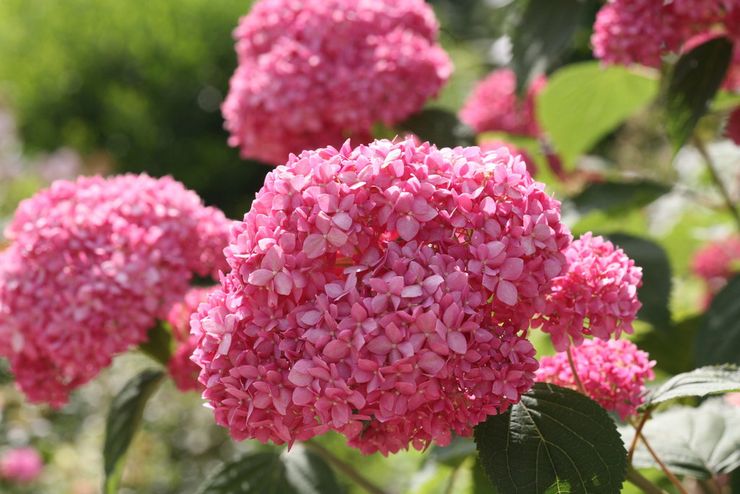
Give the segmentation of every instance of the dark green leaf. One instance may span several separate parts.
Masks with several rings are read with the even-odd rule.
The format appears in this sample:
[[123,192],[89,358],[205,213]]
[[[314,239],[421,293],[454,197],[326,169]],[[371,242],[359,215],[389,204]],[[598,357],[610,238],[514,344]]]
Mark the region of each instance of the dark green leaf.
[[475,437],[482,467],[500,492],[533,494],[555,492],[568,492],[574,494],[619,494],[626,472],[626,451],[613,421],[605,410],[586,396],[571,390],[548,384],[538,383],[520,401],[504,414],[490,417],[475,428]]
[[643,286],[638,289],[638,297],[643,306],[638,314],[639,318],[648,322],[659,330],[668,330],[671,325],[671,317],[669,309],[669,301],[672,283],[671,267],[665,250],[659,245],[649,240],[623,233],[608,234],[609,239],[616,245],[624,250],[629,257],[634,260],[636,265],[642,267],[643,273]]
[[139,349],[151,358],[165,366],[168,365],[172,352],[172,339],[170,331],[163,322],[159,322],[156,326],[149,330],[146,341],[139,345]]
[[702,397],[710,395],[740,390],[740,370],[735,366],[712,366],[702,367],[673,377],[650,393],[644,406],[650,407],[672,399],[690,397]]
[[413,115],[398,126],[399,131],[412,132],[423,141],[428,141],[440,147],[452,147],[462,145],[471,145],[475,142],[472,130],[460,122],[455,114],[445,110],[434,108],[429,108]]
[[668,134],[675,150],[683,146],[690,137],[700,117],[704,115],[708,109],[724,78],[732,56],[732,42],[726,38],[720,37],[703,43],[681,56],[673,69],[668,85],[666,97],[666,126]]
[[609,213],[617,213],[633,208],[638,208],[649,204],[670,191],[670,187],[659,183],[647,180],[628,182],[617,182],[611,181],[592,183],[571,199],[579,213],[584,215],[595,210],[600,210]]
[[656,368],[672,375],[690,371],[696,367],[694,345],[701,317],[695,316],[683,320],[673,325],[670,331],[659,331],[651,330],[638,332],[633,338],[638,347],[648,352],[651,358],[656,361]]
[[[645,425],[643,433],[657,454],[672,472],[699,478],[708,478],[712,476],[731,472],[740,466],[740,408],[726,404],[721,398],[705,401],[699,408],[678,406],[653,416]],[[640,442],[633,458],[634,465],[639,468],[657,468],[658,465]],[[631,443],[634,432],[631,427],[626,427],[621,430],[626,444]]]
[[478,458],[472,468],[472,482],[473,486],[472,490],[472,494],[497,494],[496,488],[485,473]]
[[163,371],[150,369],[142,372],[129,381],[120,392],[116,395],[111,404],[106,423],[106,431],[103,451],[104,461],[105,484],[103,489],[106,494],[115,494],[118,490],[118,486],[123,469],[126,453],[141,422],[144,408],[147,401],[157,388],[164,375]]
[[728,363],[740,365],[740,276],[736,276],[715,296],[699,328],[696,341],[696,358],[698,365],[715,365]]
[[453,467],[457,467],[470,456],[475,454],[476,450],[474,442],[469,438],[455,436],[448,446],[442,447],[435,445],[430,449],[428,459]]
[[537,113],[539,122],[552,141],[556,150],[562,158],[566,166],[573,166],[575,159],[589,150],[630,116],[653,100],[658,91],[658,83],[656,79],[620,66],[603,67],[597,61],[569,65],[555,72],[537,99]]
[[301,446],[295,446],[290,452],[277,450],[249,453],[234,461],[224,464],[213,473],[198,490],[198,494],[270,494],[335,494],[343,492],[337,481],[331,468],[321,457]]
[[518,90],[526,87],[533,81],[535,77],[553,68],[558,59],[567,51],[588,7],[588,2],[581,0],[530,0],[522,17],[511,33],[512,49],[512,66],[517,76]]

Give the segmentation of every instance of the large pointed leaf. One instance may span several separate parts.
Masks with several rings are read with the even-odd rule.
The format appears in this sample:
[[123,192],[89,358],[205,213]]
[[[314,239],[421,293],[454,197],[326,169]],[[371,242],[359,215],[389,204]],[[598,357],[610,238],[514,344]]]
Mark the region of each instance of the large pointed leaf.
[[710,395],[740,390],[740,370],[735,366],[707,366],[674,376],[651,393],[648,397],[644,406],[650,407],[672,399],[691,397],[704,397]]
[[692,49],[680,57],[671,73],[666,96],[666,128],[676,151],[683,146],[690,137],[700,117],[706,113],[726,74],[732,55],[733,44],[725,37],[719,37],[710,40]]
[[[713,399],[707,401],[697,408],[687,407],[674,407],[662,413],[655,414],[646,424],[642,432],[661,460],[675,473],[700,478],[704,478],[729,473],[740,467],[740,407],[728,405],[721,399]],[[639,468],[657,468],[658,465],[640,442],[633,458],[634,465]],[[634,432],[631,427],[624,427],[622,431],[625,443],[631,444]]]
[[649,330],[639,331],[631,338],[638,347],[649,353],[651,358],[656,361],[656,368],[670,375],[675,375],[692,370],[696,367],[694,350],[696,336],[701,318],[700,314],[676,322],[669,331],[659,331]]
[[198,494],[337,494],[343,492],[336,479],[332,470],[321,457],[301,446],[294,446],[290,452],[277,450],[249,453],[234,461],[222,465],[199,487]]
[[567,492],[574,494],[619,494],[626,472],[626,451],[613,421],[604,409],[586,396],[571,390],[548,384],[539,383],[506,413],[490,417],[475,428],[475,438],[482,467],[500,492],[528,494]]
[[125,460],[126,453],[141,422],[144,408],[147,401],[157,388],[164,375],[162,371],[149,369],[142,372],[129,381],[113,400],[107,417],[105,438],[103,451],[105,480],[104,489],[105,494],[113,494],[117,492]]
[[423,141],[428,141],[440,147],[453,147],[461,145],[472,145],[474,142],[474,136],[472,130],[460,122],[455,114],[443,109],[435,108],[427,108],[413,115],[397,126],[399,130],[413,133]]
[[455,436],[449,445],[443,447],[435,445],[431,448],[428,455],[428,459],[453,467],[457,467],[469,457],[476,453],[475,443],[470,438]]
[[552,140],[555,148],[567,166],[573,166],[575,158],[588,151],[604,137],[637,111],[647,105],[657,95],[658,83],[656,79],[620,66],[603,67],[596,61],[569,65],[555,72],[537,99],[537,113],[539,122]]
[[610,214],[622,212],[631,208],[637,208],[649,204],[670,191],[670,187],[659,183],[647,180],[627,182],[619,182],[611,181],[591,183],[572,199],[579,213],[584,215],[596,210],[603,211]]
[[736,276],[715,296],[699,327],[696,340],[696,360],[699,365],[715,365],[728,363],[740,365],[740,302],[740,276]]
[[668,330],[671,325],[671,315],[669,309],[669,302],[672,283],[670,262],[665,251],[661,246],[654,242],[643,238],[621,233],[608,234],[608,238],[617,246],[623,249],[628,256],[635,261],[636,265],[642,267],[643,273],[643,285],[638,290],[638,297],[642,305],[637,317],[650,323],[658,330]]
[[512,66],[517,76],[517,82],[519,89],[527,87],[537,75],[541,74],[552,68],[557,60],[567,51],[588,7],[588,3],[583,0],[530,0],[520,20],[514,28],[511,34],[512,48]]

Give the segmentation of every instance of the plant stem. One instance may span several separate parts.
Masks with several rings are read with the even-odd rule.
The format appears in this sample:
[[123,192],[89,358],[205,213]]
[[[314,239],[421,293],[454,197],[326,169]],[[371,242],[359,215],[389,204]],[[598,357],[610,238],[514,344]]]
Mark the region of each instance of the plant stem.
[[308,448],[312,450],[357,484],[370,494],[387,494],[381,488],[374,484],[357,471],[354,467],[342,460],[318,443],[314,441],[308,441],[303,443]]
[[721,178],[714,162],[707,150],[701,138],[694,134],[693,143],[703,158],[710,173],[710,175],[717,188],[722,196],[727,207],[734,219],[739,230],[740,228],[740,212],[737,206],[733,200],[728,189]]
[[641,432],[637,433],[636,431],[636,435],[639,435],[644,445],[652,457],[666,476],[671,482],[678,490],[682,494],[688,494],[684,487],[680,481],[667,467],[662,461],[657,454],[653,449],[645,437]]
[[571,351],[571,344],[569,343],[566,351],[567,353],[568,361],[572,371],[574,379],[579,391],[584,395],[588,396],[587,391],[586,393],[585,387],[578,374]]
[[461,465],[456,465],[450,475],[448,482],[445,489],[444,494],[454,494],[454,488],[459,470]]
[[630,483],[643,490],[647,494],[667,494],[665,491],[654,484],[646,478],[630,465],[628,465],[627,470],[626,478]]
[[630,446],[628,454],[628,461],[631,465],[634,453],[638,443],[642,434],[642,430],[645,424],[649,418],[652,410],[646,410],[642,416],[639,423],[636,426],[632,424],[636,431]]

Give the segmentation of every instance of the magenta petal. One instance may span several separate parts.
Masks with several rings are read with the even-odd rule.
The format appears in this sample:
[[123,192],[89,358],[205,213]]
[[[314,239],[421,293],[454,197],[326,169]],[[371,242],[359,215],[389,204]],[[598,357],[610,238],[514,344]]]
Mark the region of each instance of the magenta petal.
[[328,343],[324,348],[322,353],[327,357],[336,360],[338,360],[346,356],[349,352],[349,348],[347,342],[342,341],[338,340],[333,340]]
[[517,287],[509,281],[505,280],[500,280],[497,287],[496,291],[496,295],[499,300],[508,305],[512,306],[516,304],[518,297]]
[[413,240],[419,231],[420,226],[417,220],[410,216],[406,215],[401,217],[397,220],[396,227],[401,238],[407,241]]
[[323,235],[317,234],[310,234],[305,240],[303,246],[303,252],[311,259],[317,258],[322,255],[326,252],[326,242]]
[[283,295],[289,295],[291,292],[293,284],[291,278],[286,273],[280,272],[275,275],[274,282],[275,290],[278,294]]
[[257,269],[249,274],[248,283],[255,286],[265,286],[273,279],[274,275],[273,271],[266,269]]
[[456,353],[461,354],[465,354],[467,351],[467,342],[465,337],[463,333],[457,332],[450,332],[447,336],[447,342],[450,349]]
[[445,360],[441,357],[435,353],[427,351],[419,357],[418,365],[423,371],[431,375],[435,375],[443,368],[445,364]]
[[310,404],[315,399],[315,395],[311,391],[304,387],[294,388],[292,396],[292,400],[294,404],[300,406],[304,406]]
[[519,278],[523,272],[524,262],[521,258],[508,258],[503,264],[501,268],[501,277],[506,280],[515,280]]

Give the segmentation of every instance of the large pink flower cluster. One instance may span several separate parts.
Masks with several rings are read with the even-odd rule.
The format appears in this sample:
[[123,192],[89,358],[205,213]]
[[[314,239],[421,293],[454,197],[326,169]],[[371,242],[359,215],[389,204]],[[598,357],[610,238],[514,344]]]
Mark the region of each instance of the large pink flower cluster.
[[289,154],[328,145],[339,146],[348,135],[367,143],[374,124],[394,125],[420,109],[429,98],[436,95],[451,73],[451,62],[437,41],[438,25],[431,7],[421,0],[262,0],[255,3],[250,13],[242,19],[235,33],[239,66],[232,78],[229,94],[223,106],[226,127],[231,134],[229,144],[241,148],[242,155],[275,164],[285,163]]
[[[571,347],[570,351],[579,380],[586,394],[606,409],[617,413],[623,420],[636,413],[637,409],[643,402],[646,389],[645,382],[654,378],[653,366],[656,362],[650,361],[647,353],[638,349],[633,343],[626,340],[608,340],[590,339],[585,341],[578,347]],[[578,390],[580,386],[575,378],[566,352],[561,352],[553,356],[543,357],[540,361],[540,367],[537,372],[537,380]]]
[[38,478],[42,472],[43,468],[43,461],[39,453],[33,447],[23,447],[9,450],[4,452],[0,458],[0,478],[15,483],[28,483],[32,482]]
[[619,337],[622,332],[632,333],[632,324],[641,305],[637,297],[637,289],[642,283],[642,270],[620,249],[601,237],[587,233],[572,243],[565,252],[568,263],[567,272],[554,280],[542,322],[542,330],[551,335],[556,350],[563,351],[568,347],[571,337],[576,346],[582,343],[584,335],[591,335],[605,340],[613,336]]
[[[710,33],[724,33],[736,41],[736,47],[740,36],[738,25],[740,17],[740,0],[674,0],[669,2],[649,0],[609,0],[597,15],[591,40],[595,57],[609,63],[628,65],[636,63],[652,67],[659,67],[663,56],[669,53],[676,53],[689,46],[699,44],[695,35],[702,35],[705,42]],[[735,58],[724,87],[731,90],[739,89],[736,81],[740,50],[735,49]]]
[[736,274],[740,274],[740,235],[733,235],[721,240],[711,242],[695,253],[692,263],[692,269],[694,273],[705,281],[709,292],[708,300],[711,300],[714,294],[720,291],[731,277]]
[[226,255],[232,269],[190,323],[199,340],[193,358],[202,368],[200,378],[218,423],[229,428],[233,437],[283,443],[306,439],[329,430],[339,431],[364,452],[395,452],[410,445],[421,450],[432,442],[448,444],[452,432],[469,436],[474,425],[516,403],[533,382],[536,364],[533,347],[523,335],[535,313],[543,308],[550,281],[563,271],[570,235],[560,220],[559,206],[527,172],[524,163],[502,150],[486,153],[476,147],[443,149],[409,139],[399,142],[380,140],[367,145],[306,151],[270,173],[243,222],[234,228]]
[[535,161],[525,150],[520,148],[509,142],[497,139],[492,139],[481,142],[479,146],[483,152],[499,150],[501,148],[505,148],[508,153],[513,156],[519,156],[521,160],[525,163],[528,172],[532,177],[536,176],[538,169]]
[[190,320],[192,315],[197,312],[199,304],[206,301],[210,292],[213,291],[213,287],[198,287],[190,289],[181,301],[173,305],[167,315],[166,320],[170,327],[175,345],[175,349],[168,364],[168,371],[178,389],[184,392],[198,389],[201,387],[198,381],[198,376],[200,369],[191,359],[198,338],[190,333]]
[[546,86],[546,80],[544,76],[535,79],[529,88],[523,101],[518,98],[516,92],[516,75],[511,69],[499,69],[491,73],[476,86],[465,103],[459,114],[460,120],[470,126],[477,132],[498,131],[516,135],[536,137],[540,132],[535,113],[535,102],[537,94]]
[[70,391],[88,381],[109,364],[113,356],[145,340],[148,331],[186,291],[193,273],[204,275],[214,274],[226,265],[222,252],[227,243],[229,222],[219,210],[205,207],[197,195],[169,177],[157,179],[144,175],[126,175],[106,179],[99,177],[82,177],[74,181],[58,181],[21,204],[5,233],[12,245],[0,255],[0,354],[9,358],[18,385],[32,401],[44,401],[56,406],[64,405]]

